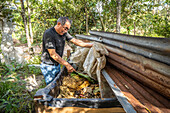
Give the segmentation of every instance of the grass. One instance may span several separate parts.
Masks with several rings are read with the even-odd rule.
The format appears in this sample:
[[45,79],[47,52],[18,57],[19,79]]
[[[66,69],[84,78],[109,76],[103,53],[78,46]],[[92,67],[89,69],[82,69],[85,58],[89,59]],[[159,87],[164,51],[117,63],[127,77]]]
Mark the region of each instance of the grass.
[[[33,96],[38,89],[46,86],[43,83],[44,82],[43,80],[41,85],[40,87],[35,90],[34,90],[31,92],[30,93],[27,89],[26,91],[26,82],[24,79],[34,74],[36,76],[42,75],[41,71],[39,68],[33,67],[29,67],[28,64],[25,65],[21,67],[20,65],[13,65],[14,68],[11,70],[4,64],[0,63],[0,109],[1,113],[30,113],[34,111],[34,107]],[[35,61],[37,64],[39,61],[39,57],[35,57],[31,62],[31,64]]]

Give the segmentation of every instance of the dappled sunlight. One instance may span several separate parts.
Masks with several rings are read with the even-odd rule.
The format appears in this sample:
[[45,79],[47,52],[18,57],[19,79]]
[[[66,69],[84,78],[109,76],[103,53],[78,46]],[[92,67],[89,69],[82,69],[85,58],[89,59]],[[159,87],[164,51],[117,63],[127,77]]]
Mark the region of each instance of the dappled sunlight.
[[[52,85],[46,85],[46,77],[40,67],[43,63],[50,66],[57,66],[61,64],[59,67],[67,72],[79,71],[73,68],[79,68],[87,72],[89,76],[99,81],[99,84],[106,80],[100,78],[101,69],[103,69],[107,60],[111,64],[106,64],[106,70],[109,74],[110,78],[112,81],[110,92],[106,87],[103,91],[115,93],[115,95],[119,100],[123,108],[118,108],[100,109],[100,111],[91,108],[69,107],[62,108],[50,107],[38,104],[38,112],[44,112],[85,113],[94,113],[125,112],[123,109],[127,106],[133,106],[136,111],[147,112],[164,112],[168,111],[170,107],[168,97],[170,97],[169,80],[170,72],[169,68],[170,62],[170,48],[169,9],[168,0],[84,0],[23,0],[1,0],[0,27],[0,112],[4,113],[11,112],[28,113],[35,112],[34,107],[33,98],[36,97],[36,90],[39,94],[43,94],[39,97],[44,101],[52,99],[52,93],[60,94],[62,92],[54,86],[62,84],[62,81],[53,82]],[[94,43],[91,41],[98,42],[106,47],[109,53],[106,58],[103,56],[98,54],[99,51],[96,45],[96,52],[91,49],[91,55],[88,55],[88,60],[83,59],[87,56],[74,49],[78,46],[85,47],[90,47],[85,49],[90,49]],[[58,77],[55,70],[53,72],[50,68],[47,78],[51,81]],[[84,88],[82,88],[84,92],[92,92],[88,87]],[[71,64],[70,59],[76,59],[76,61]],[[71,85],[79,85],[74,80]],[[77,66],[73,65],[77,61],[79,61]],[[70,79],[65,83],[69,84],[71,79]],[[87,41],[91,43],[83,44]],[[81,62],[85,60],[86,62],[84,64]],[[98,79],[96,79],[96,71],[97,73]],[[105,51],[101,49],[101,53]],[[121,103],[121,99],[124,101]],[[72,54],[73,58],[70,57]],[[124,102],[127,104],[122,104]]]

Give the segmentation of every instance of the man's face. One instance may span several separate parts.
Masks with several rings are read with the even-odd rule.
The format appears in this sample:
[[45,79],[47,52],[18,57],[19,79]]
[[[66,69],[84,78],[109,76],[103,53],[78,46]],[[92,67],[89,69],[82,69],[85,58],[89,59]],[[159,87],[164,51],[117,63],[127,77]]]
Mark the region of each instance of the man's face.
[[66,21],[65,25],[61,25],[61,23],[57,23],[59,24],[59,30],[58,34],[63,35],[64,34],[70,29],[71,25],[69,22],[70,21]]

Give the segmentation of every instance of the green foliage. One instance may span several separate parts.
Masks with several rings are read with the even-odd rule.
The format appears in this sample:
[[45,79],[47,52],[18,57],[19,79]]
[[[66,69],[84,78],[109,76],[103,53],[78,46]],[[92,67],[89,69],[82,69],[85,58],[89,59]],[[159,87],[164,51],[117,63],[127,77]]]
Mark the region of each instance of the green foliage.
[[41,75],[42,73],[40,69],[41,68],[39,68],[32,66],[27,69],[29,70],[26,70],[26,72],[37,75]]
[[[26,89],[26,83],[24,79],[33,74],[37,75],[41,75],[41,70],[38,68],[34,67],[30,67],[27,65],[22,66],[24,67],[19,66],[17,67],[13,70],[8,69],[4,64],[0,63],[0,74],[1,72],[0,79],[0,111],[6,113],[23,113],[32,112],[34,109],[33,97],[32,97],[38,89],[32,92],[28,92]],[[39,88],[46,87],[43,85],[39,86]]]
[[[20,81],[17,77],[15,78],[7,78],[1,82],[0,83],[0,99],[1,97],[0,102],[1,100],[0,104],[0,108],[1,112],[3,112],[8,113],[8,112],[12,113],[16,112],[14,113],[21,112],[28,112],[29,109],[33,109],[31,108],[33,103],[30,99],[31,98],[27,92],[25,92],[25,88],[24,85],[25,87],[24,81]],[[7,81],[11,79],[16,79],[15,82],[9,81]]]
[[[159,37],[159,36],[168,38],[170,33],[169,26],[168,24],[164,24],[168,22],[168,21],[164,18],[168,16],[167,10],[168,10],[167,4],[165,0],[161,1],[157,1],[141,0],[133,1],[127,0],[129,1],[122,1],[122,18],[121,23],[122,27],[128,26],[132,26],[133,30],[134,28],[134,24],[135,22],[137,36],[138,35],[149,36],[155,36]],[[129,33],[133,34],[133,32],[131,32]]]
[[0,82],[0,110],[1,112],[10,113],[8,112],[13,113],[15,113],[28,112],[33,109],[33,101],[31,101],[29,100],[32,98],[25,89],[25,81],[21,80],[19,75],[18,75],[14,77],[4,77]]
[[9,73],[10,69],[8,69],[8,68],[4,63],[3,65],[0,61],[0,77],[5,75]]
[[[34,36],[34,43],[38,43],[42,42],[42,38],[43,32],[47,29],[56,25],[57,19],[62,16],[66,16],[72,19],[73,23],[71,28],[69,32],[73,35],[78,34],[86,34],[86,13],[85,9],[87,9],[88,19],[88,26],[89,30],[93,29],[94,30],[103,30],[111,32],[115,31],[116,25],[117,4],[116,0],[83,0],[85,1],[77,0],[66,0],[64,1],[60,0],[46,1],[28,0],[30,5],[31,13],[31,20],[32,28]],[[134,0],[136,1],[128,0],[122,0],[121,2],[122,6],[121,11],[121,29],[122,27],[121,33],[133,34],[134,30],[134,24],[135,22],[136,33],[137,35],[152,36],[160,36],[169,37],[169,29],[168,17],[169,19],[168,13],[167,0],[158,1],[142,0]],[[13,0],[12,2],[14,7],[17,6],[13,11],[14,20],[17,26],[15,30],[16,36],[23,43],[27,43],[26,36],[24,30],[24,26],[21,15],[21,9],[20,2]],[[26,15],[28,19],[28,11],[27,6],[25,0],[25,5]],[[130,31],[129,29],[130,26]]]
[[87,75],[80,73],[74,71],[74,73],[73,71],[70,75],[73,77],[77,76],[77,75],[86,79],[90,82],[93,83],[97,82],[96,81]]
[[40,64],[41,62],[41,58],[40,57],[42,56],[39,55],[37,55],[33,57],[28,61],[30,65],[31,64]]
[[24,44],[27,43],[26,35],[24,35],[20,37],[19,40],[20,42]]

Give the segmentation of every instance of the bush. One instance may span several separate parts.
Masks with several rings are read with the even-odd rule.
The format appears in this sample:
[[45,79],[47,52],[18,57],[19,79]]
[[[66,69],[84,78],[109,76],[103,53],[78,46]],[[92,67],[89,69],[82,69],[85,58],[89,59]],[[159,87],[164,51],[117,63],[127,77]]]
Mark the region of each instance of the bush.
[[[39,68],[33,67],[29,67],[28,64],[21,67],[21,66],[16,67],[14,70],[11,70],[6,67],[5,64],[0,63],[0,74],[1,72],[0,79],[0,112],[5,113],[25,113],[34,111],[34,109],[33,96],[38,89],[34,90],[35,91],[30,92],[26,90],[26,81],[24,81],[24,79],[31,75],[35,74],[36,75],[41,75],[41,71]],[[40,85],[39,88],[45,87],[43,83],[41,87]]]
[[32,57],[29,61],[28,60],[29,64],[40,64],[41,63],[41,59],[39,55]]
[[29,95],[27,91],[25,89],[25,81],[20,80],[20,78],[18,77],[14,78],[8,77],[10,78],[7,78],[3,80],[1,80],[0,85],[0,110],[1,112],[10,113],[8,112],[12,113],[31,112],[33,109],[33,103],[31,95]]

